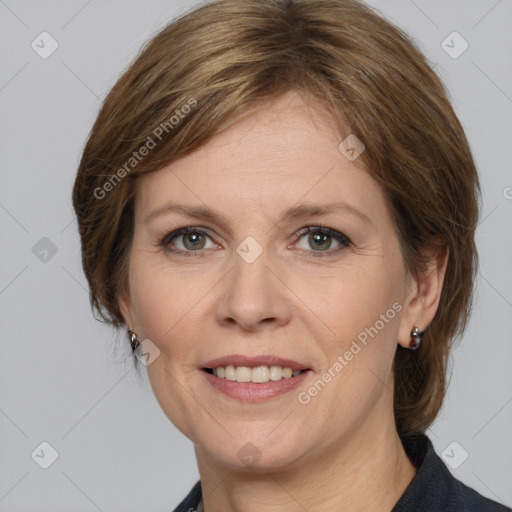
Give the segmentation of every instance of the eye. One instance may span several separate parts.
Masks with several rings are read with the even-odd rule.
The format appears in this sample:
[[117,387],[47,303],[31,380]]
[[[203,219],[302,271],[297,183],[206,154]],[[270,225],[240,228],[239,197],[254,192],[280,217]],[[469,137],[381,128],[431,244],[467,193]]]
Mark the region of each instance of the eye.
[[[344,234],[330,228],[319,225],[317,226],[309,226],[294,235],[298,241],[291,245],[297,245],[304,239],[306,245],[298,248],[311,253],[316,253],[314,257],[328,256],[338,252],[351,245],[351,242]],[[159,243],[165,250],[185,256],[202,256],[202,249],[214,249],[219,247],[204,230],[194,227],[185,227],[176,230],[164,236]],[[213,244],[209,247],[206,246],[209,240]],[[338,247],[332,248],[333,242]]]
[[[186,227],[174,231],[163,238],[160,244],[168,250],[182,253],[188,256],[190,252],[196,252],[209,247],[205,247],[207,240],[211,238],[202,230],[194,227]],[[218,247],[214,243],[212,248]]]
[[[296,234],[296,236],[301,243],[303,238],[305,242],[304,247],[298,247],[302,250],[305,250],[309,252],[326,253],[327,254],[315,254],[315,256],[326,256],[338,252],[351,245],[351,241],[343,234],[330,228],[319,225],[320,226],[307,226],[306,229]],[[336,248],[332,249],[333,242],[338,245]],[[313,251],[308,249],[313,247]]]

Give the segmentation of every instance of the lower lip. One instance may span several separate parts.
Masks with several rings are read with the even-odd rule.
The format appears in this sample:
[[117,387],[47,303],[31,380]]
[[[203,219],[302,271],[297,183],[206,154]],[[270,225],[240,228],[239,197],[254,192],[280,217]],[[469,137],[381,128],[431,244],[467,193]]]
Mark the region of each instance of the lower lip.
[[288,392],[298,387],[307,377],[311,372],[311,370],[305,371],[295,377],[283,378],[278,381],[271,381],[264,383],[252,383],[254,382],[240,383],[220,378],[205,371],[201,370],[208,382],[218,391],[230,397],[246,402],[260,402]]

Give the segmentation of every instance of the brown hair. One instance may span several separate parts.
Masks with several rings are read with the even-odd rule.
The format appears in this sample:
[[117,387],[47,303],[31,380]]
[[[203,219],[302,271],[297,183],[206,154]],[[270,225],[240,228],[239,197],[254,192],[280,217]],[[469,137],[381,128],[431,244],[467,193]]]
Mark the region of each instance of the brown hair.
[[202,5],[164,27],[142,49],[138,57],[117,81],[105,100],[84,149],[73,191],[73,202],[81,235],[83,268],[89,284],[91,304],[102,319],[118,327],[124,323],[118,304],[118,296],[127,285],[127,264],[133,230],[134,183],[138,175],[154,171],[195,150],[240,117],[292,89],[302,91],[321,100],[339,121],[341,133],[354,133],[367,147],[360,157],[370,174],[378,181],[389,202],[408,270],[417,277],[425,270],[425,252],[441,241],[449,248],[448,265],[439,308],[417,352],[398,347],[394,362],[395,386],[394,403],[397,428],[424,431],[436,417],[445,394],[447,362],[453,339],[464,331],[469,316],[477,259],[474,236],[478,216],[479,182],[468,142],[448,99],[443,84],[409,36],[357,0],[220,0]]

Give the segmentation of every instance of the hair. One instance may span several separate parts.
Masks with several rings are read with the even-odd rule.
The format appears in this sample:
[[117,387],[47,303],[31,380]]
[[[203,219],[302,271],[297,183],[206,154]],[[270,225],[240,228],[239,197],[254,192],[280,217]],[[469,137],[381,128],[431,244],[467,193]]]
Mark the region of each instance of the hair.
[[135,184],[137,176],[155,171],[196,150],[232,123],[293,89],[323,102],[339,123],[341,133],[352,133],[366,145],[360,158],[367,171],[379,183],[389,205],[397,231],[406,268],[416,278],[424,274],[432,249],[448,248],[448,263],[439,306],[418,350],[410,351],[398,345],[394,361],[394,410],[397,429],[404,431],[425,431],[439,413],[445,393],[448,358],[455,339],[464,332],[470,313],[477,260],[474,235],[479,213],[479,182],[469,144],[442,82],[411,38],[368,6],[356,0],[217,0],[188,11],[158,31],[144,46],[107,95],[85,145],[73,190],[73,205],[76,212],[82,248],[82,264],[90,289],[90,302],[99,319],[119,328],[125,324],[117,300],[128,285],[128,259],[133,235]]

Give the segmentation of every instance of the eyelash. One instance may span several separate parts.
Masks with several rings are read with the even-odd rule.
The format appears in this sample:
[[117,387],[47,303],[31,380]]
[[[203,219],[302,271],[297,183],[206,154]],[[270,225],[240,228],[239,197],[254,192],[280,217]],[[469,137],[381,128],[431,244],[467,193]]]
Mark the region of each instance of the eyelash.
[[[353,244],[348,237],[341,233],[328,227],[318,224],[314,226],[307,226],[295,234],[295,241],[299,240],[305,235],[313,233],[318,233],[330,236],[340,243],[341,247],[324,251],[305,251],[313,253],[312,257],[327,257],[339,252]],[[173,249],[169,248],[170,241],[181,235],[192,233],[199,233],[210,238],[210,237],[203,229],[193,227],[186,227],[175,230],[167,234],[159,241],[158,245],[167,251],[188,257],[193,257],[202,256],[201,250],[195,251],[185,251],[178,249]]]

